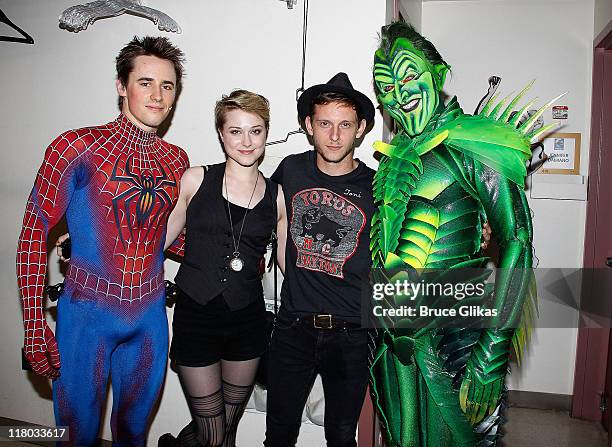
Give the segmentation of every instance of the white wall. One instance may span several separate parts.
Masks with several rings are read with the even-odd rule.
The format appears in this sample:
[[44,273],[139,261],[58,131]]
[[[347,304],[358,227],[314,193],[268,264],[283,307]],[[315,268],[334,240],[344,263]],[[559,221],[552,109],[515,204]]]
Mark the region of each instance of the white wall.
[[411,23],[417,31],[421,31],[422,23],[422,0],[398,0],[399,11],[401,14],[405,21]]
[[[539,104],[567,90],[568,94],[557,104],[569,105],[570,117],[562,132],[580,132],[582,136],[582,174],[588,173],[587,159],[590,123],[593,22],[593,0],[484,0],[455,2],[429,1],[423,4],[422,31],[436,46],[444,58],[452,67],[452,75],[447,78],[446,91],[451,95],[457,95],[465,111],[472,113],[488,86],[487,80],[490,75],[502,76],[500,90],[503,95],[518,91],[532,79],[537,81],[528,96],[541,98]],[[576,268],[582,265],[585,216],[585,201],[529,200],[534,216],[534,243],[540,267],[555,267]],[[565,394],[572,394],[576,341],[576,329],[537,329],[534,335],[528,356],[521,368],[514,368],[509,384],[512,389]],[[551,122],[551,111],[543,115],[546,122]],[[543,302],[540,311],[545,312],[549,303]]]
[[594,17],[594,37],[597,37],[612,20],[612,0],[594,0],[594,8],[595,12]]
[[[119,49],[135,35],[166,35],[187,53],[185,89],[176,106],[172,124],[164,138],[187,149],[193,165],[217,162],[223,159],[213,127],[213,105],[220,95],[238,87],[260,92],[271,101],[272,108],[270,140],[283,139],[287,132],[297,128],[295,91],[300,85],[302,21],[303,0],[291,11],[279,0],[181,1],[144,0],[145,5],[162,10],[174,18],[184,30],[182,35],[162,33],[148,20],[127,15],[98,21],[87,30],[76,34],[59,29],[57,19],[64,9],[80,2],[73,0],[0,0],[0,7],[11,20],[34,37],[35,46],[0,42],[1,80],[4,90],[0,118],[2,141],[0,165],[5,167],[0,195],[5,211],[0,230],[0,285],[4,297],[0,309],[0,375],[0,416],[47,424],[53,424],[52,409],[47,383],[37,381],[37,388],[20,369],[19,350],[22,344],[22,328],[14,265],[15,251],[25,204],[46,145],[64,129],[109,122],[117,115],[114,81],[114,59]],[[364,0],[310,1],[306,86],[325,82],[339,71],[347,71],[355,87],[375,98],[371,90],[371,65],[378,32],[384,22],[385,4]],[[188,413],[175,373],[169,372],[162,401],[152,426],[150,440],[153,445],[161,433],[175,432],[187,421]],[[285,144],[271,146],[262,169],[269,174],[284,155],[310,148],[304,136],[294,136]],[[263,439],[264,425],[263,415],[247,414],[241,425],[239,440],[244,445],[260,445]],[[378,123],[357,151],[358,157],[375,167],[370,144],[383,133]],[[303,428],[300,445],[322,445],[322,428],[310,425]],[[53,257],[51,282],[61,280]],[[168,264],[168,278],[173,276],[177,266]],[[0,23],[0,34],[15,33]],[[109,439],[109,429],[105,426],[104,435]]]

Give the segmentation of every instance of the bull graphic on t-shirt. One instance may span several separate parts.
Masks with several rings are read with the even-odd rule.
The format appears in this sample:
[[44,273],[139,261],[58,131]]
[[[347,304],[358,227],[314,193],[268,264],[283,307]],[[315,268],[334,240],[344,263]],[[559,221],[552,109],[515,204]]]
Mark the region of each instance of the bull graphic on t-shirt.
[[353,229],[349,226],[343,226],[333,221],[324,215],[323,214],[320,208],[314,208],[306,211],[302,217],[302,224],[303,230],[300,236],[307,237],[313,237],[318,241],[322,241],[332,247],[337,246],[342,239]]
[[354,253],[359,242],[359,237],[366,222],[365,214],[360,208],[343,196],[325,188],[313,188],[300,191],[292,197],[292,211],[290,215],[290,233],[297,252],[296,267],[323,272],[332,276],[343,278],[343,267],[345,263]]

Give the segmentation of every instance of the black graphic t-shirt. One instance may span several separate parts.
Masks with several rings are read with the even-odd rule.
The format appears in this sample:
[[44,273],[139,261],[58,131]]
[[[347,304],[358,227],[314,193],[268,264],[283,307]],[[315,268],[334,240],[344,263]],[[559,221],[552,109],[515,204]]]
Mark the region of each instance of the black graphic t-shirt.
[[285,258],[285,276],[281,293],[281,302],[284,310],[296,315],[329,314],[356,323],[360,323],[360,308],[361,290],[368,277],[371,263],[369,248],[370,221],[373,213],[372,182],[374,171],[359,161],[358,167],[350,173],[339,176],[330,176],[317,169],[315,152],[311,150],[302,154],[290,155],[283,160],[271,178],[283,187],[288,218],[288,234]]

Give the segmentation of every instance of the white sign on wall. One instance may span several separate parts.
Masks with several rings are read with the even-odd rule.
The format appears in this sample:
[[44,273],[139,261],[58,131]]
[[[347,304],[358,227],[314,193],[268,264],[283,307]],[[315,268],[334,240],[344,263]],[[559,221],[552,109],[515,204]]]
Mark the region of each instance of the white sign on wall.
[[580,163],[580,133],[556,133],[551,135],[543,141],[544,151],[548,158],[539,172],[543,174],[564,174],[575,175],[579,173]]

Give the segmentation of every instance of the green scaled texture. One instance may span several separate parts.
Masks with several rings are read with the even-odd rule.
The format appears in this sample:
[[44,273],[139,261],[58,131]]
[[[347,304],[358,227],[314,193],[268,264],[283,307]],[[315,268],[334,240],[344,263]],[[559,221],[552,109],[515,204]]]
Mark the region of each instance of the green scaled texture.
[[523,185],[526,174],[525,162],[531,157],[531,147],[528,139],[504,123],[500,123],[484,117],[465,115],[448,125],[449,135],[445,142],[446,146],[457,150],[479,161],[517,184]]
[[[463,113],[455,97],[444,106],[441,93],[448,67],[433,46],[406,24],[393,24],[383,28],[381,43],[374,60],[374,83],[379,101],[401,129],[389,144],[375,143],[380,156],[372,190],[376,207],[371,226],[371,248],[375,282],[382,282],[405,278],[439,280],[454,271],[472,268],[469,281],[478,282],[489,275],[484,267],[489,260],[480,251],[481,229],[486,220],[499,247],[495,284],[488,284],[487,294],[496,313],[486,324],[476,327],[454,328],[447,317],[425,318],[406,316],[400,318],[380,317],[377,344],[372,346],[371,375],[373,401],[379,412],[388,445],[402,447],[495,446],[499,438],[506,391],[505,383],[511,349],[520,363],[538,310],[535,282],[532,270],[533,232],[529,207],[524,193],[525,163],[531,156],[531,144],[553,128],[549,125],[535,131],[530,128],[556,98],[525,119],[534,101],[520,105],[533,82],[516,95],[510,95],[500,100],[494,95],[476,117]],[[445,297],[422,294],[411,298],[413,304],[436,308]],[[406,304],[406,296],[384,296],[381,302],[389,309]]]
[[384,158],[381,162],[373,182],[373,193],[376,207],[378,211],[374,216],[371,223],[371,243],[370,247],[374,264],[377,268],[383,266],[385,261],[383,254],[394,252],[397,247],[407,205],[410,198],[410,190],[415,186],[415,181],[422,172],[422,162],[408,139],[398,136],[393,140],[394,148],[394,156]]

